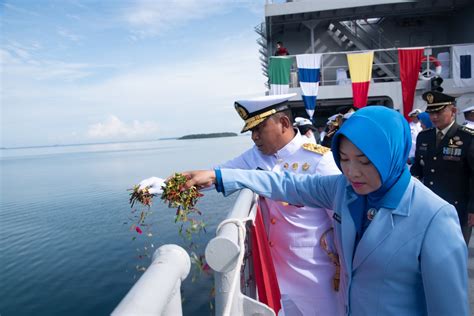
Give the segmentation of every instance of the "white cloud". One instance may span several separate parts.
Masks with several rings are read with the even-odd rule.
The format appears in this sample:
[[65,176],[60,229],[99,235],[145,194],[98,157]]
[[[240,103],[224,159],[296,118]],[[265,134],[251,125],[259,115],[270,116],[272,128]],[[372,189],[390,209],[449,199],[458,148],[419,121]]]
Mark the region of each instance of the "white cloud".
[[39,14],[33,11],[24,9],[20,7],[12,5],[11,3],[3,3],[3,7],[7,10],[15,11],[16,12],[21,14],[25,14],[33,16],[39,16]]
[[[62,61],[52,54],[41,54],[50,48],[39,41],[30,44],[6,42],[13,45],[0,47],[1,88],[2,120],[0,132],[4,131],[4,140],[7,146],[53,143],[84,142],[100,138],[131,139],[146,139],[153,133],[153,137],[170,137],[203,132],[239,131],[242,124],[232,105],[236,99],[262,95],[265,90],[258,57],[257,35],[251,26],[238,35],[228,31],[228,38],[216,38],[206,41],[206,51],[190,54],[180,61],[173,57],[149,60],[137,60],[125,65],[112,59],[110,65],[87,63],[82,55],[73,55],[75,62]],[[169,24],[184,23],[211,13],[202,11],[187,13],[179,12],[168,20]],[[146,25],[146,16],[135,21],[137,29],[154,29],[153,19]],[[141,3],[159,7],[162,1],[150,2]],[[189,6],[181,11],[191,11],[193,0]],[[205,1],[200,1],[200,7],[208,7]],[[27,42],[26,39],[15,38],[17,42]],[[15,124],[20,117],[24,125]],[[114,115],[104,119],[110,112]],[[215,5],[223,10],[223,6]],[[85,39],[92,37],[84,35]]]
[[60,27],[57,29],[57,33],[61,36],[65,38],[74,42],[77,42],[81,40],[82,38],[81,36],[77,35],[66,29],[62,27]]
[[158,131],[158,126],[155,122],[147,121],[141,122],[137,120],[134,120],[130,123],[126,123],[122,121],[115,115],[111,115],[103,122],[101,122],[90,125],[87,132],[87,137],[94,139],[136,139],[146,137],[152,135]]
[[[236,7],[240,7],[244,6],[250,8],[253,12],[256,5],[254,1],[241,1],[203,0],[185,0],[157,1],[141,0],[133,7],[127,9],[124,17],[133,29],[133,33],[137,35],[132,37],[132,39],[154,36],[178,26],[197,20],[212,16],[216,14],[227,12]],[[262,7],[261,2],[258,6]]]
[[126,17],[127,21],[134,26],[155,26],[158,32],[162,27],[172,26],[190,21],[196,19],[211,15],[219,10],[223,7],[220,1],[216,0],[201,1],[195,0],[177,0],[162,2],[164,1],[150,1],[144,0],[138,2],[135,8],[130,11]]
[[[154,120],[159,124],[159,136],[155,133],[154,137],[171,137],[203,132],[239,131],[242,123],[233,108],[233,102],[237,99],[263,95],[264,89],[264,80],[261,73],[254,33],[248,31],[208,44],[209,50],[207,54],[178,62],[170,62],[166,64],[152,63],[133,69],[121,69],[112,77],[79,84],[70,79],[87,75],[88,65],[82,64],[47,63],[43,62],[37,67],[23,63],[16,65],[10,60],[10,68],[5,73],[4,91],[2,97],[5,108],[4,113],[9,120],[19,117],[31,127],[22,133],[29,133],[31,138],[39,138],[38,126],[42,126],[45,133],[49,129],[50,135],[69,135],[68,126],[79,132],[77,137],[69,136],[60,141],[51,141],[51,143],[63,143],[74,142],[86,142],[92,139],[105,138],[116,140],[133,138],[146,140],[157,127],[156,123],[147,125],[148,134],[144,132],[143,121]],[[12,143],[18,128],[14,125],[9,125],[8,145]],[[231,43],[239,42],[241,47],[236,55],[235,48]],[[0,54],[5,55],[5,59],[12,58],[8,52],[0,50]],[[31,80],[41,76],[48,76],[49,80]],[[103,119],[108,113],[113,113],[116,118]],[[44,140],[38,139],[37,144],[45,144]]]
[[77,21],[81,21],[81,17],[79,15],[73,14],[68,14],[70,13],[66,14],[66,18],[67,17],[73,20]]
[[[54,60],[47,60],[36,58],[33,53],[36,48],[32,46],[27,48],[18,44],[16,45],[6,45],[3,50],[0,47],[0,63],[4,75],[9,78],[10,83],[15,79],[19,79],[23,84],[29,80],[35,80],[39,81],[46,80],[56,80],[64,82],[70,82],[87,77],[93,74],[97,68],[108,67],[111,65],[95,65],[84,63],[73,63]],[[18,85],[12,85],[10,87],[14,88]],[[39,45],[37,42],[33,45]]]
[[[261,95],[264,90],[264,79],[261,74],[256,43],[252,45],[253,35],[246,41],[233,38],[221,40],[219,46],[213,46],[207,55],[179,62],[162,65],[149,65],[145,68],[140,68],[117,76],[81,91],[81,99],[91,105],[114,104],[124,107],[155,111],[162,111],[173,108],[174,112],[166,115],[182,113],[193,113],[202,110],[207,111],[224,106],[231,108],[234,99],[251,95]],[[229,43],[238,42],[242,43],[242,47],[237,55]]]
[[13,56],[22,60],[26,61],[30,60],[33,53],[41,48],[41,46],[38,42],[34,41],[30,44],[29,45],[20,43],[16,41],[8,41],[6,45],[4,46],[6,50],[8,50],[11,54]]

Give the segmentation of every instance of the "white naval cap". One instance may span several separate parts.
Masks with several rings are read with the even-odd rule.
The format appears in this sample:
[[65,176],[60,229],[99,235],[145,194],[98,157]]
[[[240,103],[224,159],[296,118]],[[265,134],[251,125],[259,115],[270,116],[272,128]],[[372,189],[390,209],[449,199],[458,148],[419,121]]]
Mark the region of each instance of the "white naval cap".
[[241,133],[248,131],[264,121],[267,118],[275,113],[289,109],[289,105],[288,100],[297,95],[294,93],[291,94],[273,95],[235,101],[234,106],[236,110],[245,123]]
[[311,126],[314,124],[309,119],[301,117],[296,117],[293,125],[297,127],[300,126],[312,125]]
[[335,114],[329,117],[328,120],[329,121],[336,121],[338,117],[339,117],[343,116],[339,113],[337,114]]
[[474,112],[474,105],[469,107],[468,107],[461,111],[464,113]]
[[337,126],[338,126],[339,123],[337,121],[338,117],[342,117],[342,114],[338,113],[336,114],[335,114],[329,117],[327,122],[326,125],[330,125],[331,124]]
[[350,118],[355,112],[356,111],[350,111],[346,113],[343,115],[343,118],[346,120]]
[[409,117],[416,116],[420,114],[421,114],[421,110],[419,109],[415,109],[410,112],[408,114]]

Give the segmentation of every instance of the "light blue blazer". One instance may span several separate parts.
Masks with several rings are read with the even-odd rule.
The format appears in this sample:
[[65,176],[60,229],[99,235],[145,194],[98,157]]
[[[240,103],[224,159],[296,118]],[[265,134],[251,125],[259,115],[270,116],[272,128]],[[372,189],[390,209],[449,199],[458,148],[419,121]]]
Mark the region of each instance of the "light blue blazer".
[[222,182],[225,196],[246,187],[261,195],[293,204],[331,209],[335,210],[334,223],[336,242],[343,253],[339,255],[345,266],[347,287],[346,312],[352,315],[392,315],[397,316],[420,315],[469,315],[467,263],[467,248],[463,239],[455,208],[439,197],[414,178],[412,178],[397,208],[393,209],[381,208],[365,232],[354,253],[356,229],[347,205],[356,199],[356,195],[343,175],[320,177],[315,175],[277,174],[272,172],[222,169]]

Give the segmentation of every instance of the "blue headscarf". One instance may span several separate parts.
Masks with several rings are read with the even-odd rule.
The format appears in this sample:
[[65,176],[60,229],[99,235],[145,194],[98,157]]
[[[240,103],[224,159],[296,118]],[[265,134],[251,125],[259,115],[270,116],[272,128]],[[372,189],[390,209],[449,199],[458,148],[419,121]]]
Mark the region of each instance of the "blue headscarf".
[[433,123],[431,121],[428,113],[424,112],[422,112],[417,116],[418,118],[427,129],[433,127]]
[[404,192],[410,180],[411,176],[407,166],[407,160],[411,145],[411,137],[409,125],[401,114],[393,110],[383,106],[369,106],[359,110],[355,113],[346,121],[335,135],[332,142],[332,151],[336,163],[341,172],[339,148],[341,136],[345,136],[350,141],[368,158],[378,171],[382,185],[379,189],[365,196],[364,203],[367,207],[373,207],[377,208],[384,207],[393,209],[397,207]]

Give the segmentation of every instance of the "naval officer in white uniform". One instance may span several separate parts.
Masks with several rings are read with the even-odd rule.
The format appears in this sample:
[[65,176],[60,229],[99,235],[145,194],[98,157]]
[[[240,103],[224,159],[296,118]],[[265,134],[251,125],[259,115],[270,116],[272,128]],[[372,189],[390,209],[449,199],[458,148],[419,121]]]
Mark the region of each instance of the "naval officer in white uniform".
[[[333,211],[324,209],[292,205],[281,201],[260,198],[259,202],[266,228],[270,249],[281,294],[282,310],[279,314],[287,316],[344,315],[345,273],[340,268],[340,263],[343,258],[338,258],[339,251],[334,246],[332,224]],[[235,102],[235,108],[245,123],[242,132],[251,131],[255,145],[236,158],[219,165],[220,168],[233,168],[307,174],[333,175],[340,174],[329,148],[308,142],[293,125],[291,110],[287,101],[296,94],[268,96]],[[148,187],[151,193],[160,194],[164,179],[153,177],[142,181],[139,185]]]
[[471,129],[474,129],[474,105],[464,109],[463,112],[465,120],[466,121],[462,124],[465,126]]
[[320,142],[320,138],[319,133],[316,128],[313,124],[310,119],[305,118],[301,117],[295,117],[293,126],[295,126],[299,131],[303,138],[305,138],[308,143],[319,144]]
[[420,131],[422,131],[421,123],[418,118],[418,116],[421,112],[421,110],[419,109],[415,109],[408,113],[408,115],[411,120],[409,123],[410,130],[411,134],[412,146],[409,155],[410,164],[413,156],[415,156],[416,140],[418,135]]
[[[285,316],[310,315],[344,315],[342,296],[344,285],[339,283],[340,290],[336,291],[334,287],[335,278],[343,277],[343,273],[336,277],[336,266],[339,262],[333,262],[328,253],[338,254],[332,243],[332,211],[323,209],[292,205],[284,202],[261,198],[259,202],[266,227],[270,248],[282,299],[282,308]],[[327,175],[340,174],[329,148],[311,143],[299,133],[298,129],[293,127],[292,116],[288,101],[294,94],[269,96],[235,102],[235,108],[245,123],[242,132],[251,131],[255,145],[239,156],[218,166],[222,168],[256,169],[269,171]],[[319,242],[324,233],[330,245],[324,249]]]

